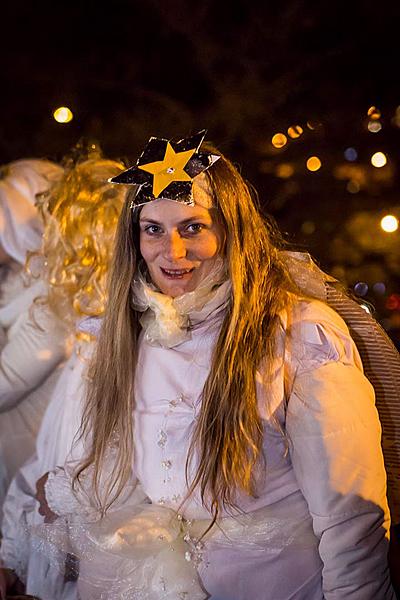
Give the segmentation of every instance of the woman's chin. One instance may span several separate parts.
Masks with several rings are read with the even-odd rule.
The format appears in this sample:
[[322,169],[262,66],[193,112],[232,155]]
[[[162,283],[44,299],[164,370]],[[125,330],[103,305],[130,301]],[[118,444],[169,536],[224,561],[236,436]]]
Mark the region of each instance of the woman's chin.
[[175,284],[159,286],[162,293],[171,297],[174,298],[178,297],[188,292],[188,291],[192,291],[191,286],[182,284],[175,283]]

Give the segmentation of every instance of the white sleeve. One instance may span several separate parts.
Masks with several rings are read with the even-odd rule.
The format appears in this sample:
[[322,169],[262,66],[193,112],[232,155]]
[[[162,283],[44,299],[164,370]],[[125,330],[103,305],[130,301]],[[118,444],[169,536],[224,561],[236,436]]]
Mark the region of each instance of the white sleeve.
[[62,325],[51,312],[49,307],[45,305],[36,307],[33,311],[27,311],[22,315],[9,334],[7,342],[0,352],[0,412],[9,410],[16,406],[26,395],[42,383],[59,363],[66,357],[66,332]]
[[[92,478],[93,468],[89,467],[80,477],[78,482],[73,483],[74,477],[77,467],[81,461],[81,458],[69,460],[63,467],[58,467],[50,472],[45,487],[46,500],[49,507],[56,514],[64,517],[73,514],[85,514],[89,516],[100,515],[99,506],[92,487]],[[101,472],[99,486],[100,493],[106,489],[106,483],[114,473],[116,450],[112,448],[107,452]],[[137,479],[132,471],[130,479],[125,485],[121,494],[113,505],[114,509],[126,501],[137,487]],[[79,456],[83,456],[82,450]]]
[[46,500],[49,507],[53,512],[60,516],[76,512],[86,512],[90,507],[87,496],[83,492],[79,486],[73,487],[72,483],[73,478],[71,473],[63,467],[58,467],[50,472],[45,486]]
[[319,551],[323,564],[323,591],[325,600],[384,600],[394,598],[388,573],[387,558],[390,519],[386,496],[386,478],[380,442],[381,430],[375,405],[373,388],[363,374],[357,350],[347,332],[343,322],[343,330],[335,317],[335,325],[303,321],[294,335],[293,356],[299,358],[287,408],[286,425],[293,467],[301,490],[307,502],[313,521],[314,532],[319,539]]
[[35,483],[39,476],[37,470],[40,465],[35,454],[33,455],[16,474],[10,485],[2,509],[3,515],[1,530],[2,535],[0,553],[0,561],[3,566],[14,570],[22,581],[26,581],[26,571],[29,560],[30,544],[29,546],[28,520],[31,513],[36,510],[35,491],[36,493]]

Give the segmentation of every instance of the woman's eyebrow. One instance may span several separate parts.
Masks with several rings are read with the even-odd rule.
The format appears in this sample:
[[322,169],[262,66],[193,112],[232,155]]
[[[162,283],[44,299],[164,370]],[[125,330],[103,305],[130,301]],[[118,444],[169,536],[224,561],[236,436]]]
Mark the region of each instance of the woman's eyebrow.
[[[208,221],[208,218],[204,215],[194,215],[189,218],[183,219],[185,220],[178,221],[177,225],[185,225],[188,223],[195,221]],[[144,222],[153,224],[157,225],[161,225],[162,223],[161,222],[154,219],[143,217],[144,218],[140,218],[140,223]]]
[[150,223],[158,225],[161,223],[153,219],[147,218],[140,218],[139,221],[141,223],[143,222]]

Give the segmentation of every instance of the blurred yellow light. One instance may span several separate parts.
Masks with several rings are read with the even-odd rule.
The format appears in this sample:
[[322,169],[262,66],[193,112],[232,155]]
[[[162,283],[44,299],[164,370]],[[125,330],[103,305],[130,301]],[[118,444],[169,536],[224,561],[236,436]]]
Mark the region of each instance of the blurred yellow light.
[[280,178],[287,179],[285,178],[290,178],[294,173],[294,169],[292,165],[288,163],[282,163],[277,166],[276,171],[276,175]]
[[350,180],[347,185],[347,189],[349,192],[354,194],[359,192],[360,190],[360,184],[355,180]]
[[299,137],[303,132],[303,128],[299,125],[295,125],[288,128],[288,135],[293,139],[295,139]]
[[73,114],[71,110],[67,107],[60,107],[56,109],[55,109],[53,113],[53,116],[55,120],[59,123],[66,123],[70,122],[73,118]]
[[374,133],[379,132],[382,128],[382,126],[379,120],[370,120],[367,126],[369,131]]
[[322,164],[319,158],[315,156],[309,157],[306,163],[307,169],[313,172],[314,172],[320,169]]
[[371,159],[371,163],[374,167],[379,168],[380,168],[386,165],[387,161],[387,159],[386,155],[382,152],[377,152],[372,155]]
[[314,233],[316,228],[315,223],[312,221],[306,221],[302,223],[301,228],[302,233],[307,234],[305,235],[310,235]]
[[287,137],[282,133],[276,133],[272,138],[272,145],[277,148],[281,148],[286,145],[287,141]]
[[375,106],[371,106],[368,110],[368,113],[367,113],[370,118],[370,119],[375,120],[380,119],[381,115],[381,111],[376,107]]
[[395,232],[398,228],[399,226],[399,222],[397,218],[393,215],[386,215],[381,219],[380,224],[381,228],[386,232],[389,233]]

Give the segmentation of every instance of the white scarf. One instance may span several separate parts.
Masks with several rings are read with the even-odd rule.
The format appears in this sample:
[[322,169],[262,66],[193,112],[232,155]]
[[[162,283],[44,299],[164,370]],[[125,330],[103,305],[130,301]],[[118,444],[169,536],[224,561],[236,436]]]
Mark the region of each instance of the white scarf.
[[226,280],[225,265],[223,259],[218,259],[213,270],[200,284],[197,288],[178,297],[173,298],[158,291],[153,284],[147,282],[144,275],[139,270],[134,279],[132,287],[133,295],[133,308],[138,311],[143,312],[140,322],[143,329],[146,341],[152,345],[161,346],[171,348],[191,338],[191,331],[194,327],[207,319],[213,314],[218,314],[227,306],[230,297],[231,283]]

